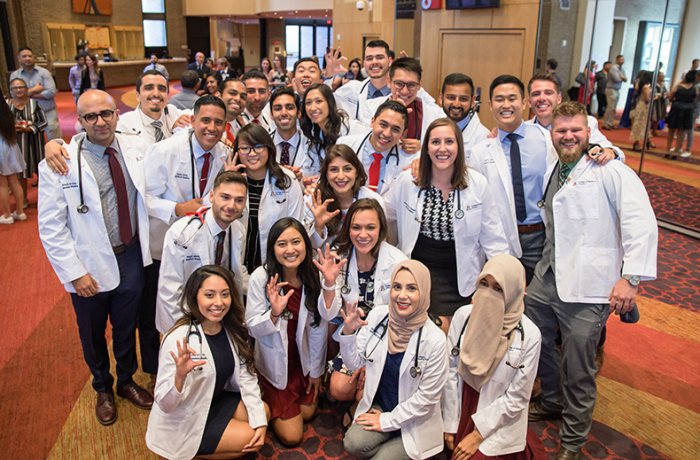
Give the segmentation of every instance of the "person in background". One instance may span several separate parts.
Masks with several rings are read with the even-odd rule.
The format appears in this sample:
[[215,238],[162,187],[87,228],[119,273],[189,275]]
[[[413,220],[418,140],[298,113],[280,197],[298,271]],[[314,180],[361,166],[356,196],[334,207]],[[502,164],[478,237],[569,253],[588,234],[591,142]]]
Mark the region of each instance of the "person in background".
[[18,202],[17,221],[26,219],[22,206],[26,203],[28,181],[32,179],[34,174],[38,174],[38,165],[44,158],[44,130],[47,126],[47,121],[44,114],[36,100],[31,99],[28,95],[28,89],[26,83],[21,78],[15,78],[10,81],[11,98],[9,103],[17,134],[16,139],[24,158],[25,167],[22,173],[22,178],[20,182],[23,192],[23,200]]
[[306,57],[296,61],[293,68],[291,84],[295,92],[301,97],[303,97],[307,89],[312,85],[318,83],[323,83],[323,80],[320,67],[316,58]]
[[[700,97],[694,84],[697,77],[698,71],[694,70],[690,70],[684,76],[683,81],[676,85],[671,92],[669,98],[671,102],[671,108],[667,118],[669,128],[667,146],[668,151],[667,158],[679,155],[683,158],[688,158],[691,154],[691,148],[693,135],[694,113],[695,101]],[[672,148],[674,136],[676,136],[676,147]],[[687,148],[683,150],[684,140]]]
[[272,71],[272,65],[268,57],[263,57],[260,64],[260,71],[269,79],[270,72]]
[[579,103],[581,103],[585,105],[590,116],[591,112],[590,106],[592,97],[594,92],[595,76],[597,65],[595,61],[589,61],[582,73],[583,75],[583,83],[579,86],[577,99]]
[[217,66],[216,71],[220,74],[222,81],[224,81],[229,78],[235,77],[233,70],[229,68],[229,63],[228,59],[224,57],[217,58]]
[[205,94],[211,95],[216,97],[221,98],[221,94],[219,88],[222,82],[220,74],[215,71],[211,71],[205,74],[202,80],[203,86],[205,90]]
[[18,53],[18,60],[21,67],[10,74],[10,79],[19,78],[24,80],[28,88],[27,92],[29,97],[37,101],[39,107],[44,113],[47,123],[46,135],[48,140],[60,138],[62,137],[55,101],[55,96],[58,91],[52,76],[48,70],[35,65],[33,52],[30,47],[21,47]]
[[[633,143],[632,149],[635,151],[641,151],[641,145],[644,140],[645,134],[649,128],[650,123],[649,112],[649,105],[651,102],[651,86],[653,78],[653,72],[642,70],[639,74],[635,86],[635,92],[636,102],[630,116],[632,123],[630,137]],[[651,149],[656,147],[652,142],[650,137],[647,141],[647,148]]]
[[605,113],[607,105],[606,90],[609,69],[613,64],[609,61],[605,61],[602,69],[595,74],[595,85],[597,105],[597,117],[602,118]]
[[651,134],[653,136],[658,136],[659,122],[665,120],[668,106],[668,90],[665,84],[665,74],[659,70],[657,75],[657,79],[652,107]]
[[170,98],[170,104],[181,110],[192,110],[196,101],[199,97],[197,91],[200,85],[200,80],[196,71],[191,70],[187,70],[180,76],[180,82],[182,87],[182,91],[174,95]]
[[143,69],[143,73],[149,70],[154,70],[159,72],[169,81],[169,74],[166,67],[158,62],[158,57],[154,52],[150,56],[150,63]]
[[148,422],[146,441],[148,448],[157,454],[169,459],[212,458],[238,458],[258,450],[263,446],[267,429],[267,408],[262,401],[253,361],[253,352],[244,320],[244,309],[231,272],[217,265],[205,265],[195,271],[186,282],[180,304],[183,316],[165,335],[160,351],[158,375],[155,391],[155,401]]
[[105,86],[104,75],[101,69],[99,69],[99,61],[96,55],[87,54],[85,58],[85,63],[86,65],[82,72],[81,76],[80,95],[91,89],[96,89],[105,90]]
[[[25,170],[25,162],[17,141],[16,125],[10,108],[0,90],[0,224],[11,224],[18,220],[25,220],[26,216],[23,211],[24,193],[18,179],[18,174]],[[15,198],[15,211],[10,214],[10,202],[8,190],[11,190]],[[23,80],[14,80],[10,82],[11,89],[14,82],[21,82],[27,88]]]
[[555,58],[551,58],[546,61],[545,66],[545,73],[553,78],[558,82],[558,86],[561,87],[562,85],[561,79],[556,72],[558,66],[558,62]]
[[617,107],[620,91],[622,84],[628,80],[622,66],[624,65],[625,59],[623,55],[618,55],[616,58],[615,64],[611,66],[608,72],[608,80],[606,86],[606,96],[607,102],[606,111],[604,115],[604,120],[603,129],[615,129],[615,120]]
[[268,75],[268,79],[273,87],[278,87],[285,86],[289,83],[288,73],[283,64],[282,57],[276,54],[273,58],[273,67]]
[[442,407],[445,430],[445,441],[455,460],[469,458],[482,460],[495,458],[512,460],[547,459],[542,443],[534,432],[528,429],[528,404],[537,372],[541,343],[540,330],[524,315],[525,273],[522,265],[513,255],[501,254],[488,260],[479,275],[472,305],[466,305],[456,311],[448,336],[450,371],[448,380],[443,390]]
[[68,81],[74,98],[77,106],[77,101],[80,95],[80,91],[81,83],[82,73],[85,67],[85,53],[80,53],[75,56],[76,64],[70,68]]
[[239,130],[248,123],[243,115],[247,105],[247,94],[245,85],[238,78],[228,78],[222,82],[220,88],[221,98],[226,106],[226,123],[224,135],[226,145],[232,146]]
[[366,78],[362,73],[362,67],[361,62],[359,58],[355,58],[348,64],[348,72],[343,78],[343,84],[345,84],[351,80],[362,81]]
[[193,63],[188,64],[187,69],[190,70],[195,70],[198,74],[200,78],[203,78],[206,73],[210,72],[211,68],[206,65],[204,61],[205,61],[205,55],[201,52],[197,52],[195,55],[195,59]]

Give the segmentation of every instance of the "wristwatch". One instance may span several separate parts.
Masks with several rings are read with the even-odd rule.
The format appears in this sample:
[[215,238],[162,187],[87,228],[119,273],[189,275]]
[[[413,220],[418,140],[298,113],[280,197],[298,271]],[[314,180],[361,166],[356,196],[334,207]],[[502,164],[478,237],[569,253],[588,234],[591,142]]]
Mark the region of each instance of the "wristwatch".
[[621,277],[629,282],[630,285],[634,287],[638,287],[640,284],[640,277],[636,275],[622,275]]

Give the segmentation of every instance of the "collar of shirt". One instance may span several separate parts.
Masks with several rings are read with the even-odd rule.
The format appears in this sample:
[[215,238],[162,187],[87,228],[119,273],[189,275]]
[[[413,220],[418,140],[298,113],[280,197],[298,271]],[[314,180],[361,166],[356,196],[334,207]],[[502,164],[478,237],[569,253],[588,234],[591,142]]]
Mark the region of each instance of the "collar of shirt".
[[539,119],[535,116],[532,120],[533,124],[537,124],[545,129],[549,131],[551,131],[552,127],[551,124],[546,126],[541,124],[539,121]]
[[[200,160],[207,151],[202,148],[195,134],[193,132],[191,135],[193,152],[196,160]],[[208,152],[212,154],[211,160],[213,160],[215,147]]]
[[288,140],[286,140],[280,135],[278,130],[275,131],[274,137],[273,141],[276,146],[280,146],[284,142],[290,143],[292,147],[296,148],[296,147],[299,142],[300,137],[300,133],[298,129],[297,129],[292,137]]
[[162,125],[162,129],[165,134],[171,131],[167,124],[165,115],[165,111],[163,109],[161,112],[160,118],[157,120],[152,119],[143,112],[139,106],[136,110],[138,111],[143,126],[152,130],[155,130],[151,124],[155,121],[161,121]]
[[390,93],[390,89],[388,85],[385,85],[385,86],[381,88],[377,88],[373,85],[371,81],[370,81],[367,86],[367,91],[368,99],[372,99],[375,92],[378,90],[381,92],[382,96],[388,96]]
[[463,119],[458,122],[457,123],[458,127],[463,131],[469,123],[473,117],[471,117],[465,116]]
[[[525,137],[525,131],[526,127],[524,122],[521,122],[521,123],[518,128],[514,131],[512,132],[519,136],[519,140]],[[510,134],[509,132],[505,131],[504,131],[499,128],[498,131],[498,137],[501,143],[507,142],[510,143],[510,140],[505,137]]]
[[244,114],[248,121],[252,123],[254,119],[256,119],[262,124],[265,126],[267,125],[267,122],[262,111],[258,117],[254,117],[249,111],[248,109],[245,109]]
[[217,236],[221,231],[225,231],[229,228],[221,228],[214,217],[214,213],[212,209],[213,208],[209,208],[205,214],[204,222],[206,226],[209,231],[212,238]]
[[381,153],[385,160],[391,150],[391,149],[386,150],[382,152],[377,151],[371,144],[371,134],[367,139],[363,146],[363,151],[364,157],[369,159],[371,163],[373,153]]
[[[89,153],[97,158],[101,159],[104,157],[105,153],[107,147],[92,143],[86,136],[83,145],[83,149],[87,150]],[[115,137],[109,147],[114,149],[121,154],[118,142],[116,136]]]

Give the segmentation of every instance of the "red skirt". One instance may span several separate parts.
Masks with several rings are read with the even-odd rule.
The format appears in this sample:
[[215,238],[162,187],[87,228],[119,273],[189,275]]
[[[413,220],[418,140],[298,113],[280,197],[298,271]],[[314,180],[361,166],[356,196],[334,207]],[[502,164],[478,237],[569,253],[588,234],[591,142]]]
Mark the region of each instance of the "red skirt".
[[[480,393],[467,384],[463,382],[463,390],[461,416],[454,442],[455,446],[470,433],[475,429],[475,425],[472,419],[477,410]],[[524,450],[520,452],[496,456],[487,456],[478,450],[469,460],[493,459],[502,460],[539,460],[548,458],[541,441],[533,431],[528,427],[526,441],[526,446]]]

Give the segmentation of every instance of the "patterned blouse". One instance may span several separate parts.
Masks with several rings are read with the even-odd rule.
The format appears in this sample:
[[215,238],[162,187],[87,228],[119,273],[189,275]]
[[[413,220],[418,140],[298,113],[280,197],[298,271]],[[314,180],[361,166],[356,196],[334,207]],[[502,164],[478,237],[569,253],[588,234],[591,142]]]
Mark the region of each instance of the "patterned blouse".
[[454,241],[453,221],[452,219],[454,196],[455,190],[451,191],[447,201],[443,200],[442,192],[432,184],[429,188],[423,190],[424,194],[424,200],[422,212],[422,219],[420,233],[429,238],[440,241]]

